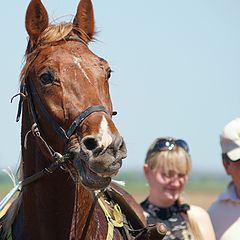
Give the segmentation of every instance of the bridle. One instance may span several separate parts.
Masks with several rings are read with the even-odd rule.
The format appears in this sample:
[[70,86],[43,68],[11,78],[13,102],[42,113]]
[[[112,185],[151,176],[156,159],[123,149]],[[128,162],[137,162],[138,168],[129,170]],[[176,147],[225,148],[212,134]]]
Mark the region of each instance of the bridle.
[[[66,145],[69,140],[69,139],[74,133],[79,125],[90,115],[95,112],[104,112],[112,116],[116,115],[118,113],[114,110],[111,114],[103,105],[99,105],[91,106],[81,112],[80,113],[71,124],[68,129],[69,130],[64,130],[52,116],[51,116],[42,102],[30,77],[26,77],[26,78],[24,82],[26,82],[21,84],[20,89],[20,98],[18,106],[17,116],[16,121],[18,122],[20,118],[21,114],[24,97],[22,96],[27,96],[28,98],[30,111],[34,122],[35,124],[38,128],[40,131],[40,125],[37,114],[34,102],[35,99],[38,104],[40,108],[40,109],[44,114],[50,124],[55,132],[60,136],[66,147]],[[64,38],[64,41],[77,41],[86,45],[86,44],[82,39],[77,36],[69,36]]]
[[[43,113],[53,129],[63,141],[66,149],[68,142],[70,138],[75,132],[79,125],[89,116],[93,113],[98,112],[106,112],[109,116],[110,112],[102,105],[97,105],[91,106],[80,112],[80,113],[72,122],[67,130],[63,129],[47,110],[45,106],[42,102],[37,92],[32,79],[28,77],[24,83],[20,87],[20,93],[15,96],[20,95],[16,120],[18,122],[20,118],[23,106],[23,102],[27,97],[29,108],[29,110],[32,117],[33,121],[32,127],[30,132],[32,132],[34,136],[38,137],[43,143],[50,154],[54,161],[48,168],[45,168],[41,171],[23,180],[20,184],[21,185],[18,190],[21,190],[23,186],[27,185],[32,182],[37,180],[46,174],[52,173],[54,171],[58,168],[63,166],[68,159],[70,158],[68,152],[63,155],[55,151],[47,142],[42,136],[41,132],[41,128],[38,115],[36,110],[35,103],[37,102],[41,112]],[[111,114],[112,117],[118,113],[114,111]]]
[[[95,112],[104,112],[112,116],[116,115],[118,113],[114,110],[111,114],[103,105],[99,105],[91,106],[81,112],[80,113],[71,124],[68,129],[69,130],[64,130],[57,122],[49,113],[42,102],[30,77],[26,77],[25,83],[22,83],[20,87],[20,98],[18,106],[17,116],[16,121],[18,122],[20,118],[21,114],[24,97],[22,96],[28,96],[29,105],[31,114],[34,122],[36,126],[40,129],[40,125],[37,114],[33,99],[37,100],[36,101],[39,105],[40,109],[45,115],[48,121],[51,125],[55,132],[60,136],[66,146],[66,144],[69,139],[74,133],[79,125],[90,115]],[[82,43],[86,45],[86,43],[80,38],[76,36],[69,36],[64,39],[66,41],[77,41]]]
[[[41,131],[42,131],[39,120],[35,105],[34,103],[38,103],[40,109],[44,114],[47,120],[51,124],[52,128],[60,137],[64,143],[66,152],[67,145],[69,138],[73,135],[80,124],[90,115],[95,112],[104,112],[109,115],[113,116],[117,114],[116,110],[110,113],[103,105],[97,105],[91,106],[80,112],[79,114],[70,125],[68,129],[64,130],[48,111],[42,102],[40,97],[37,92],[33,82],[31,78],[28,75],[24,80],[20,86],[20,93],[19,93],[12,97],[11,102],[16,96],[20,96],[17,113],[16,121],[18,122],[20,119],[23,106],[23,103],[26,99],[28,102],[29,110],[33,120],[32,129],[28,132],[32,132],[34,136],[38,137],[46,147],[52,158],[54,160],[50,166],[35,174],[25,179],[19,183],[19,187],[15,190],[21,190],[22,186],[28,185],[30,183],[37,180],[43,176],[47,173],[51,173],[57,169],[57,168],[62,167],[69,158],[69,154],[67,153],[61,154],[55,151],[45,140],[42,136]],[[64,38],[63,41],[77,41],[81,43],[87,45],[80,37],[71,35]],[[27,133],[25,137],[26,138],[28,133]]]

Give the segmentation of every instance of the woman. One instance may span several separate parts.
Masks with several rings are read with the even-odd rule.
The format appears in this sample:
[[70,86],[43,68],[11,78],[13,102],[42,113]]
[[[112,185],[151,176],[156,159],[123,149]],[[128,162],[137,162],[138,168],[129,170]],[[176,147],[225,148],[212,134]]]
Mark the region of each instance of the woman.
[[163,222],[168,227],[169,231],[164,240],[210,240],[215,240],[215,237],[211,222],[208,214],[205,210],[199,207],[181,203],[180,196],[188,180],[188,177],[191,170],[191,157],[190,157],[188,144],[184,140],[168,138],[160,138],[156,139],[149,149],[146,156],[144,167],[144,173],[149,185],[149,195],[147,199],[141,203],[142,208],[144,209],[145,215],[149,224],[153,224],[157,222]]

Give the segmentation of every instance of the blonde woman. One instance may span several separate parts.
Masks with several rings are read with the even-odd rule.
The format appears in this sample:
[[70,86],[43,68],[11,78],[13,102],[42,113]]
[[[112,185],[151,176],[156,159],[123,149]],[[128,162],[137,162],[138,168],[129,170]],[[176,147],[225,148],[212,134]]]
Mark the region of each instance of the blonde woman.
[[180,197],[188,180],[188,177],[191,170],[191,157],[190,157],[188,144],[184,140],[167,137],[156,139],[149,149],[146,156],[144,167],[144,173],[149,185],[149,195],[146,200],[141,203],[141,205],[144,210],[148,223],[151,224],[158,222],[163,222],[168,227],[169,231],[164,240],[215,240],[215,236],[210,218],[207,212],[203,209],[197,206],[189,205],[181,202]]

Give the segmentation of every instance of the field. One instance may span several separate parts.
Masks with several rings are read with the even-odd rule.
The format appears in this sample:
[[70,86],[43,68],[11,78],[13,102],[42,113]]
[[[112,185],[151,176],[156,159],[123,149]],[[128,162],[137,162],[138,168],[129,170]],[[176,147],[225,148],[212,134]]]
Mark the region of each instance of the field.
[[[229,180],[224,175],[220,175],[206,174],[198,173],[191,177],[184,193],[183,192],[183,197],[186,202],[200,206],[207,210],[210,205],[216,198],[221,191],[223,191]],[[125,187],[122,187],[126,190],[138,201],[136,202],[141,202],[147,196],[148,190],[145,180],[142,173],[120,173],[115,179],[121,181],[125,181]],[[11,182],[6,176],[0,175],[0,199],[13,187]]]

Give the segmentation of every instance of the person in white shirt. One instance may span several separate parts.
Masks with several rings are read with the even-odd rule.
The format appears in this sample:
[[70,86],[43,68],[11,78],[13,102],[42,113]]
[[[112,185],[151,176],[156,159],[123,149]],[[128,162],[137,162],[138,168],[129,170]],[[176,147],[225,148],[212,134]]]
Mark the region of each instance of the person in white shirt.
[[218,198],[210,207],[208,211],[211,219],[217,240],[236,240],[240,239],[240,118],[236,118],[227,124],[224,128],[220,136],[220,141],[222,152],[222,156],[223,164],[227,174],[230,176],[231,180],[226,189],[225,192],[221,193]]

